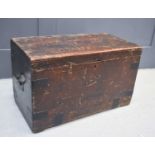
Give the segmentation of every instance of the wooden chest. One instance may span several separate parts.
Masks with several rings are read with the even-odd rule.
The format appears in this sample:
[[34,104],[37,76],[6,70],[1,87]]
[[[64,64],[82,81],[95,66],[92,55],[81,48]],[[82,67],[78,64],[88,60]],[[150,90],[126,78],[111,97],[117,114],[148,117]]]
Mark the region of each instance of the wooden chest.
[[130,103],[140,59],[141,49],[137,44],[126,42],[126,41],[111,35],[103,33],[105,34],[77,35],[55,36],[49,36],[14,38],[11,41],[11,49],[13,80],[13,85],[15,101],[33,132],[38,132],[50,127],[56,126],[73,120],[103,111],[126,105]]

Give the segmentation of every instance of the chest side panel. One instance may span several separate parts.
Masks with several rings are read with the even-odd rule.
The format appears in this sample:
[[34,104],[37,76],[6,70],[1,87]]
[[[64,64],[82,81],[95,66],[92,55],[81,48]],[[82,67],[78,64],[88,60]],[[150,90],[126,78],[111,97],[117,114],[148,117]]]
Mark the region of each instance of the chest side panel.
[[12,70],[13,88],[15,101],[22,113],[31,128],[32,128],[32,104],[31,87],[31,63],[28,59],[24,53],[16,44],[12,43],[11,44],[11,54],[12,66]]

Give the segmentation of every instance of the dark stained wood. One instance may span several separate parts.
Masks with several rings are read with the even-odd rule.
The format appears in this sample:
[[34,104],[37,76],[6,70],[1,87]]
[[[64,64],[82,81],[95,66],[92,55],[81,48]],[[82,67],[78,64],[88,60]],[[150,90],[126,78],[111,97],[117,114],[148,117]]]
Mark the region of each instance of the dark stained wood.
[[30,37],[22,38],[13,38],[11,42],[13,71],[13,82],[15,99],[24,116],[33,132],[38,132],[50,127],[59,125],[76,119],[103,111],[123,106],[129,104],[132,96],[141,54],[141,47],[133,43],[129,43],[117,37],[102,33],[104,34],[80,35],[58,36]]

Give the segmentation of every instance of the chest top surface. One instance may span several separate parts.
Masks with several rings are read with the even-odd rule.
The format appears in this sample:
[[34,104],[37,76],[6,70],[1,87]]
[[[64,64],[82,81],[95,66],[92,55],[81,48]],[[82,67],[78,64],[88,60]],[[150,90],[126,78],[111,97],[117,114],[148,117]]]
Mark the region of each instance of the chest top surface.
[[59,58],[69,56],[84,55],[96,53],[111,52],[116,52],[121,50],[130,49],[140,48],[139,46],[133,43],[128,42],[124,40],[106,33],[101,33],[103,34],[82,34],[76,35],[78,34],[72,35],[65,35],[61,36],[57,35],[49,36],[40,36],[26,37],[12,38],[12,42],[18,46],[30,59],[31,60],[36,60],[52,58]]

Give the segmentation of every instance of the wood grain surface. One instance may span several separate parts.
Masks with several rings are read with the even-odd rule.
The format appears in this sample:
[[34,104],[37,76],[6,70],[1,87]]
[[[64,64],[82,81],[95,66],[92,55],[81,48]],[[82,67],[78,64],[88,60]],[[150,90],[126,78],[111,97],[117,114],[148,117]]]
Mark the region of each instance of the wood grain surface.
[[83,117],[103,111],[115,108],[129,104],[132,96],[135,81],[140,59],[141,51],[141,47],[133,43],[128,43],[128,42],[111,35],[103,33],[104,34],[80,35],[58,36],[31,37],[29,38],[15,38],[11,40],[12,53],[13,75],[13,79],[15,99],[22,112],[33,132],[38,132],[50,127],[59,125]]

